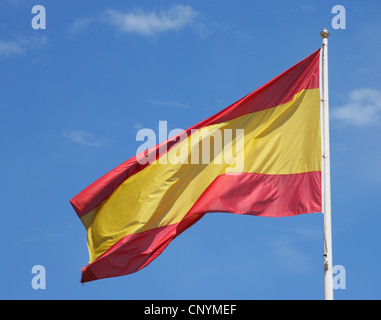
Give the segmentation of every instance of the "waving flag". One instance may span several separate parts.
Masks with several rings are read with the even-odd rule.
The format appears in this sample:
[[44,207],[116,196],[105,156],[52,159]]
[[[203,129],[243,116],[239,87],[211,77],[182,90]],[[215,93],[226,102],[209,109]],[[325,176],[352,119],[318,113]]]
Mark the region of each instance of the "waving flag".
[[[261,87],[215,115],[180,133],[176,136],[128,160],[96,181],[72,199],[71,203],[87,230],[87,239],[90,258],[89,264],[82,269],[82,282],[130,274],[143,268],[161,254],[171,241],[209,212],[226,212],[262,216],[281,217],[322,211],[321,186],[321,138],[319,73],[320,49]],[[212,140],[214,148],[210,148]]]

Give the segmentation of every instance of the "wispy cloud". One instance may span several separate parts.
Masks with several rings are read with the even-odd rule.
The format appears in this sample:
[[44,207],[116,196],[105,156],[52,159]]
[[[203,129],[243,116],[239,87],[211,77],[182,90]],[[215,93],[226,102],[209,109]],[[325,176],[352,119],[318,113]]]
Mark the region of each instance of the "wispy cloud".
[[154,36],[160,33],[182,29],[183,28],[194,20],[197,14],[195,10],[190,6],[174,5],[169,10],[157,12],[153,11],[149,12],[139,9],[128,12],[122,12],[110,9],[105,12],[104,20],[117,28],[120,32],[133,33],[143,36]]
[[286,268],[292,270],[295,266],[296,265],[300,266],[303,262],[303,257],[301,253],[296,249],[293,247],[282,244],[278,245],[276,249],[274,249],[273,254],[277,259],[281,267]]
[[80,130],[72,130],[74,131],[65,132],[64,131],[63,136],[73,142],[83,145],[94,147],[101,147],[107,144],[107,141],[104,139],[100,139],[98,138],[94,135],[88,132]]
[[25,54],[28,50],[33,49],[31,50],[37,49],[45,45],[48,41],[46,37],[42,36],[40,37],[34,37],[29,39],[25,38],[18,38],[17,40],[7,41],[0,40],[0,57],[8,58],[12,56]]
[[26,50],[24,46],[23,47],[20,43],[13,41],[4,41],[0,40],[0,56],[7,57],[9,57],[13,55],[19,55],[24,54]]
[[152,100],[150,101],[152,105],[160,107],[162,106],[165,107],[172,107],[177,108],[184,109],[188,108],[188,105],[186,104],[175,101],[164,101]]
[[322,234],[320,228],[315,226],[313,227],[309,226],[305,226],[301,227],[299,226],[295,228],[294,227],[293,231],[295,235],[302,238],[304,242],[305,241],[319,241],[321,238]]
[[88,28],[90,25],[94,20],[94,18],[92,17],[82,17],[84,18],[79,18],[74,21],[71,25],[69,29],[69,32],[73,35],[83,32],[88,29]]
[[347,101],[342,105],[336,108],[332,108],[331,117],[332,119],[343,122],[345,124],[359,126],[365,126],[374,124],[378,122],[380,118],[381,114],[381,90],[374,89],[368,88],[363,88],[354,90],[349,93]]
[[141,123],[137,122],[133,124],[132,127],[134,130],[135,131],[137,131],[144,128],[144,127]]
[[313,12],[317,11],[317,8],[314,6],[310,4],[305,4],[304,6],[303,4],[301,8],[306,11],[310,11]]
[[308,272],[311,266],[310,267],[309,257],[296,246],[283,240],[281,241],[275,241],[273,244],[273,248],[271,252],[271,256],[275,258],[279,266],[284,270],[296,272]]
[[28,1],[26,0],[3,0],[3,3],[1,3],[5,6],[6,5],[12,5],[17,6],[25,4]]
[[356,69],[356,73],[357,72],[364,74],[370,74],[373,70],[370,68],[365,67],[363,68]]

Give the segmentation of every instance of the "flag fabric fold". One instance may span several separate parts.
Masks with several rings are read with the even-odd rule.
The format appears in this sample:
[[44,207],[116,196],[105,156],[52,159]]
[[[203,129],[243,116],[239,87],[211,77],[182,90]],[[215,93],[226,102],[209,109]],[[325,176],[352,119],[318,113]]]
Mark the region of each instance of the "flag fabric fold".
[[[319,73],[320,49],[261,87],[220,112],[171,138],[126,161],[90,185],[71,200],[72,205],[87,230],[87,241],[90,259],[89,264],[82,269],[82,282],[130,274],[143,268],[159,256],[172,240],[203,217],[207,212],[223,212],[272,217],[282,217],[308,213],[321,212],[321,137]],[[209,152],[208,161],[204,161],[205,150]]]

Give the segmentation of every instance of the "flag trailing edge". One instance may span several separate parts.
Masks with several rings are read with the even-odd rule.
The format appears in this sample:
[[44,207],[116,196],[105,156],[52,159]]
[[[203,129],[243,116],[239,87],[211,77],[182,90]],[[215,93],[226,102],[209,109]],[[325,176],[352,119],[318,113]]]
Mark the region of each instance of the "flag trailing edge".
[[[273,217],[281,217],[322,211],[321,176],[321,135],[319,73],[320,49],[251,93],[220,112],[186,130],[183,140],[170,139],[149,149],[144,155],[151,154],[157,159],[175,154],[187,143],[188,150],[201,148],[201,142],[190,139],[195,129],[244,129],[244,148],[235,151],[243,158],[243,167],[236,171],[234,165],[223,163],[198,164],[184,163],[140,163],[138,155],[126,161],[87,187],[70,201],[76,212],[87,230],[87,241],[90,259],[89,264],[82,269],[82,282],[130,274],[143,268],[159,256],[172,240],[203,217],[207,212],[222,212]],[[167,146],[163,155],[163,145]]]

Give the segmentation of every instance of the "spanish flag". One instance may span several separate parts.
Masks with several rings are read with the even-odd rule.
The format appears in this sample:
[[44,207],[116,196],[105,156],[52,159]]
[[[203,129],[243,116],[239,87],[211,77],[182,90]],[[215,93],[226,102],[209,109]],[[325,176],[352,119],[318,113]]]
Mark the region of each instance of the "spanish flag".
[[93,183],[72,199],[71,203],[86,229],[90,261],[82,270],[82,282],[130,274],[142,269],[159,256],[171,241],[209,212],[221,212],[272,217],[282,217],[322,211],[321,182],[321,133],[319,75],[320,49],[261,87],[220,112],[171,138],[139,154],[120,165]]

